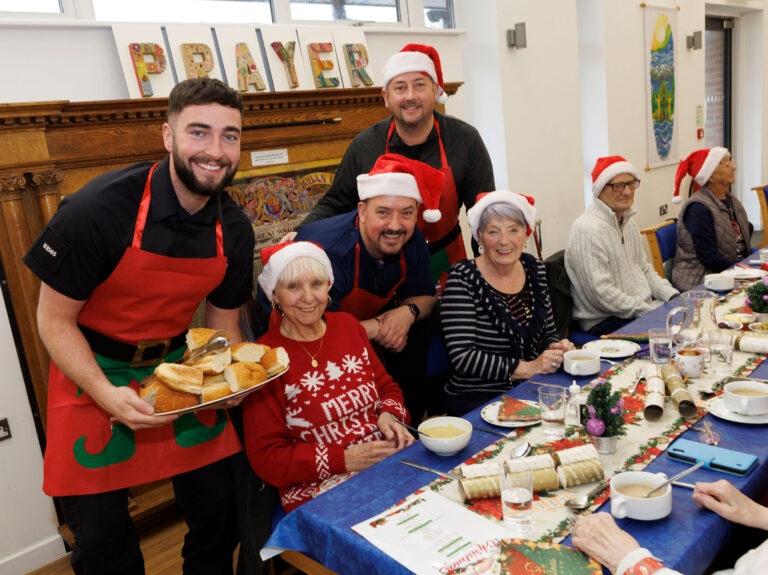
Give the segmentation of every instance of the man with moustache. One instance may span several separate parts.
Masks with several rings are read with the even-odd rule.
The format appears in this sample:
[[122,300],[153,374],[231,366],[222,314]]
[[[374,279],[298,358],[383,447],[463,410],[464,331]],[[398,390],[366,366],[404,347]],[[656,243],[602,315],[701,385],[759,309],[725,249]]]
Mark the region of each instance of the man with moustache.
[[308,225],[298,232],[297,240],[313,241],[323,247],[332,264],[334,283],[330,291],[331,303],[327,310],[347,312],[355,316],[365,328],[369,339],[382,347],[385,367],[402,389],[406,407],[410,413],[412,425],[418,425],[425,410],[429,392],[425,385],[427,352],[431,332],[421,320],[429,316],[436,303],[434,283],[429,272],[429,252],[423,236],[415,226],[420,203],[425,207],[424,216],[432,221],[439,220],[438,200],[444,177],[441,172],[425,164],[394,154],[387,154],[378,159],[369,173],[357,177],[359,200],[356,210]]
[[[185,334],[199,302],[206,298],[205,321],[207,327],[226,330],[232,343],[240,342],[239,307],[250,298],[254,236],[247,218],[225,191],[239,166],[243,97],[220,81],[205,78],[183,81],[170,92],[167,122],[162,129],[164,144],[170,155],[157,164],[143,163],[103,174],[62,200],[58,210],[23,259],[27,266],[42,280],[38,311],[38,329],[52,359],[49,379],[47,444],[44,462],[44,492],[55,497],[76,540],[71,563],[76,574],[144,574],[144,566],[139,541],[127,508],[128,487],[172,477],[177,502],[184,512],[189,531],[185,536],[183,573],[232,574],[233,553],[238,542],[237,483],[249,478],[241,444],[225,409],[175,415],[154,415],[152,406],[138,397],[138,382],[152,373],[158,362],[178,360],[186,348]],[[257,572],[260,566],[243,564],[257,554],[244,536],[239,571]]]
[[462,204],[468,209],[473,206],[477,195],[495,189],[492,164],[486,148],[477,130],[466,122],[435,112],[435,104],[445,104],[447,96],[443,90],[443,79],[439,55],[433,46],[410,44],[388,59],[383,70],[382,92],[385,105],[392,115],[368,128],[356,136],[348,148],[336,172],[332,186],[299,226],[353,210],[358,199],[357,176],[369,172],[379,156],[388,153],[395,153],[427,164],[442,171],[445,177],[438,204],[443,217],[437,222],[428,222],[419,213],[417,225],[429,243],[431,272],[434,280],[443,284],[450,266],[466,257],[463,238],[458,224],[458,215]]

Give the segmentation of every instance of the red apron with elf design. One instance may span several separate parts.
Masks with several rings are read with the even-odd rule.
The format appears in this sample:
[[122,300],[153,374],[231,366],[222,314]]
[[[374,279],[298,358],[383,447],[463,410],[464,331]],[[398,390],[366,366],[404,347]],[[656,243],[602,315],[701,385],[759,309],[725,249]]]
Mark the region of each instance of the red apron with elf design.
[[[162,479],[201,467],[238,452],[242,447],[225,410],[209,410],[184,414],[171,424],[157,428],[135,431],[114,420],[51,362],[49,381],[47,446],[44,461],[44,491],[51,496],[78,495],[100,493]],[[143,251],[140,245],[150,204],[152,167],[148,176],[135,225],[133,241],[108,279],[96,288],[79,314],[78,323],[111,338],[134,346],[143,340],[170,338],[186,331],[199,303],[219,285],[225,275],[227,260],[223,252],[222,222],[216,221],[217,256],[213,258],[173,258]],[[138,382],[154,371],[154,366],[132,367],[130,363],[95,355],[96,361],[114,386],[129,385],[138,391]],[[165,360],[174,361],[184,353],[183,347],[168,353]]]

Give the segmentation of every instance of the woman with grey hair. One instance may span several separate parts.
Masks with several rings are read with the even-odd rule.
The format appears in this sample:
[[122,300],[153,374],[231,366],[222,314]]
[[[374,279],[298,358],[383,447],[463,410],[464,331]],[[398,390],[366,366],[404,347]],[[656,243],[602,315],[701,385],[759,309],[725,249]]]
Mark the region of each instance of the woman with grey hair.
[[565,352],[575,347],[566,339],[561,339],[555,326],[548,291],[544,264],[522,250],[535,222],[533,199],[511,191],[495,191],[479,196],[476,204],[466,213],[473,236],[479,244],[481,255],[472,260],[463,260],[451,268],[441,305],[441,318],[448,354],[453,370],[445,391],[446,410],[451,414],[460,415],[475,408],[520,382],[542,373],[553,373],[559,369]]

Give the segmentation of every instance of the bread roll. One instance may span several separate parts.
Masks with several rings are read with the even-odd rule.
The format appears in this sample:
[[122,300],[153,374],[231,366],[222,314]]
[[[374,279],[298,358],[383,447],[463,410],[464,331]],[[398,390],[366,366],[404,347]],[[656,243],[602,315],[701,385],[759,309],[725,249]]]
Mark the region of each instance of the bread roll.
[[271,376],[281,372],[288,368],[289,364],[289,358],[287,352],[281,347],[277,347],[271,349],[265,353],[260,362],[260,363],[266,370],[267,376]]
[[230,389],[233,393],[250,388],[263,382],[267,379],[267,374],[265,368],[261,365],[257,363],[247,362],[234,362],[224,370],[224,376],[230,387]]
[[225,397],[232,394],[232,391],[228,382],[223,374],[204,377],[202,389],[202,402],[205,403]]
[[196,368],[180,364],[166,363],[162,363],[155,368],[155,373],[160,380],[173,389],[187,393],[200,395],[202,391],[203,372]]
[[224,369],[232,362],[232,351],[228,348],[222,352],[205,355],[189,364],[189,365],[202,371],[206,375],[214,375],[223,373]]
[[165,413],[197,406],[200,402],[199,397],[196,395],[175,390],[170,388],[159,380],[156,380],[140,390],[140,397],[145,401],[153,405],[156,413]]
[[265,353],[271,349],[267,345],[251,342],[242,342],[231,347],[232,359],[236,361],[259,362]]
[[208,328],[194,328],[189,330],[186,335],[186,342],[187,346],[190,351],[202,346],[205,345],[216,330]]

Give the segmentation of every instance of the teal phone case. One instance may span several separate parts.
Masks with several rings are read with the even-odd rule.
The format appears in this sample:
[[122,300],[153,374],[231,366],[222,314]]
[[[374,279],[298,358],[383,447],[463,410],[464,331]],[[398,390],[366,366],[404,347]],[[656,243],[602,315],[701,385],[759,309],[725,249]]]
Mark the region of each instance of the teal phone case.
[[668,447],[666,451],[669,457],[687,463],[694,464],[700,461],[705,461],[705,467],[717,471],[743,476],[750,472],[758,463],[758,457],[750,454],[727,449],[685,439],[680,437]]

